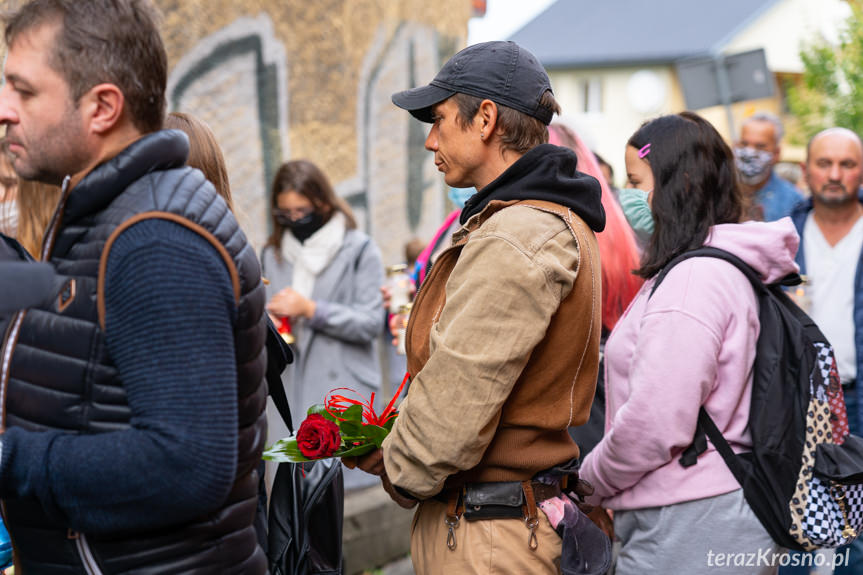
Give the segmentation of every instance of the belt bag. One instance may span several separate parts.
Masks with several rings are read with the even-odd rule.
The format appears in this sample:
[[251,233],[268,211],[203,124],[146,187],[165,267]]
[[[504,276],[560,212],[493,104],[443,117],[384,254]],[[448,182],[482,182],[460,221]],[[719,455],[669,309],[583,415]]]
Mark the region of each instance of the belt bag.
[[[515,518],[523,518],[534,512],[527,507],[535,507],[537,503],[561,495],[560,483],[548,484],[537,481],[528,482],[499,482],[469,483],[465,485],[463,495],[464,510],[463,517],[468,521],[488,519]],[[529,506],[525,494],[525,488],[532,492],[532,501]]]
[[464,509],[463,518],[469,521],[489,519],[512,518],[522,518],[525,498],[521,483],[517,482],[488,482],[482,483],[466,484],[464,490]]

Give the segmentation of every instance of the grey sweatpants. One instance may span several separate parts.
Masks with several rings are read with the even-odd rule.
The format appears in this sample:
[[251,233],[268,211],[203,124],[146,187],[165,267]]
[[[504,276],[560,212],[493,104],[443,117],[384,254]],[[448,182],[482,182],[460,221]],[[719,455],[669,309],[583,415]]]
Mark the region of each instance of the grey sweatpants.
[[622,542],[616,565],[615,575],[685,574],[734,575],[773,575],[778,571],[780,549],[765,530],[744,499],[742,488],[728,494],[661,507],[616,512],[614,517],[615,535]]

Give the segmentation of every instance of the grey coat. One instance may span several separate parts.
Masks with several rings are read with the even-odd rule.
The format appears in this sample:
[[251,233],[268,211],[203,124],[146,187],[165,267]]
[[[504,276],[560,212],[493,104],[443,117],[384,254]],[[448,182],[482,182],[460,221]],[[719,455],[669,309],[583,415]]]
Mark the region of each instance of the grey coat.
[[[294,345],[294,363],[285,370],[282,378],[291,409],[295,430],[305,417],[308,406],[323,402],[326,394],[334,388],[349,387],[367,397],[380,387],[381,377],[376,341],[384,329],[385,317],[380,290],[384,282],[382,261],[379,249],[367,235],[357,230],[347,230],[343,244],[332,261],[316,279],[312,295],[316,305],[315,316],[305,323]],[[277,256],[272,246],[266,246],[262,253],[261,260],[264,276],[271,282],[267,287],[267,300],[271,299],[279,290],[292,284],[293,265]]]

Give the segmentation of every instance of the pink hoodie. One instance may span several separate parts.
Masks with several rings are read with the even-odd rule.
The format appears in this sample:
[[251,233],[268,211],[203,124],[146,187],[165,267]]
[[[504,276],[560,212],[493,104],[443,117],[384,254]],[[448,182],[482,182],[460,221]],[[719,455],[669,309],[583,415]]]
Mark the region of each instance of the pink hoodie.
[[[749,413],[753,363],[759,330],[757,301],[748,279],[729,263],[715,258],[693,258],[676,265],[651,298],[647,299],[656,280],[646,281],[612,332],[606,344],[606,435],[585,459],[579,473],[597,489],[593,499],[614,510],[661,506],[728,493],[740,487],[711,443],[693,467],[683,468],[677,459],[693,439],[699,408],[703,404],[736,453],[752,446],[747,424]],[[800,241],[789,217],[775,222],[716,225],[704,245],[725,249],[749,263],[768,284],[798,270],[794,259]]]

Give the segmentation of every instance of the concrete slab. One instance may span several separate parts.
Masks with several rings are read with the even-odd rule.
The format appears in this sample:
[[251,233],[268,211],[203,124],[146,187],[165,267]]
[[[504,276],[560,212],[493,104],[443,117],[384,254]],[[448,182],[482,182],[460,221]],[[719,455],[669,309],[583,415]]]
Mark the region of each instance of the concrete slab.
[[386,575],[412,575],[413,571],[409,559],[405,562],[410,571],[404,571],[405,564],[404,560],[410,552],[410,532],[413,510],[405,510],[394,503],[379,484],[368,488],[345,492],[345,512],[343,532],[343,548],[346,575],[357,575],[370,570],[385,567],[382,573]]

